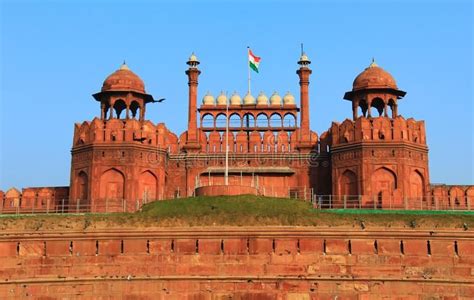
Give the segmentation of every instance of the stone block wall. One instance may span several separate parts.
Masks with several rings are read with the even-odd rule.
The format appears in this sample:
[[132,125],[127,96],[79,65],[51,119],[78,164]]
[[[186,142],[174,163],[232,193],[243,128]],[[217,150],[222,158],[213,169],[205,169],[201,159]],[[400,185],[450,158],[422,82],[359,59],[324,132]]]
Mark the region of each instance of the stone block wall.
[[139,299],[264,299],[362,299],[378,299],[396,297],[400,299],[423,299],[428,298],[471,299],[474,295],[474,234],[463,231],[443,231],[431,232],[408,230],[361,231],[350,228],[334,230],[268,227],[264,228],[227,228],[161,229],[153,231],[124,231],[56,233],[4,232],[0,238],[0,298],[26,297],[56,299],[71,297],[80,298],[103,297]]

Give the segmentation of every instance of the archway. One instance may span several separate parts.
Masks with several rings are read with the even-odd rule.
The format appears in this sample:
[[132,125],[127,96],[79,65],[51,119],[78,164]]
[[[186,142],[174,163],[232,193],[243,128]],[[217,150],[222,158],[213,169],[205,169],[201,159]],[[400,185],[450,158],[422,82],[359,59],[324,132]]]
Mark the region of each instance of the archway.
[[409,194],[412,199],[414,199],[418,200],[423,198],[425,194],[424,181],[423,177],[419,171],[415,171],[410,174],[410,189]]
[[360,101],[359,99],[359,103],[358,107],[360,108],[360,114],[365,117],[367,117],[368,105],[366,100],[365,99],[361,99]]
[[253,115],[248,113],[244,115],[243,120],[243,127],[248,128],[255,127],[255,119]]
[[240,128],[241,126],[241,119],[239,115],[235,113],[231,115],[229,119],[229,127],[236,127]]
[[138,102],[133,100],[130,106],[130,110],[132,115],[132,118],[139,118],[140,108],[140,106]]
[[157,179],[153,173],[149,171],[144,171],[139,177],[139,190],[138,199],[142,200],[144,204],[145,203],[157,200]]
[[114,107],[113,105],[116,115],[117,119],[120,119],[122,111],[126,109],[126,105],[124,101],[120,99],[116,101],[115,100]]
[[110,169],[104,172],[100,178],[100,191],[99,195],[101,200],[109,199],[114,200],[123,199],[124,195],[124,175],[119,171],[115,169]]
[[283,119],[283,126],[286,127],[295,127],[296,125],[296,119],[294,115],[289,113],[285,115]]
[[355,173],[354,172],[350,170],[346,170],[340,177],[340,194],[344,196],[356,196],[359,194],[358,191],[357,177]]
[[202,117],[201,122],[201,127],[208,128],[214,127],[214,117],[210,114],[206,114]]
[[281,127],[282,125],[282,119],[280,115],[276,113],[275,113],[270,116],[270,127]]
[[266,114],[262,113],[257,116],[257,121],[256,123],[257,127],[268,127],[269,125],[268,118]]
[[391,170],[387,168],[383,167],[378,169],[372,174],[371,179],[372,196],[377,196],[377,199],[380,205],[384,206],[384,201],[391,201],[391,197],[393,196],[393,192],[397,189],[397,178],[395,173]]
[[225,128],[226,126],[227,118],[226,120],[226,115],[224,114],[219,114],[218,116],[217,114],[216,121],[216,127],[219,128]]
[[372,100],[371,107],[377,108],[376,109],[378,113],[380,117],[381,116],[383,115],[385,105],[384,101],[380,98],[375,98]]

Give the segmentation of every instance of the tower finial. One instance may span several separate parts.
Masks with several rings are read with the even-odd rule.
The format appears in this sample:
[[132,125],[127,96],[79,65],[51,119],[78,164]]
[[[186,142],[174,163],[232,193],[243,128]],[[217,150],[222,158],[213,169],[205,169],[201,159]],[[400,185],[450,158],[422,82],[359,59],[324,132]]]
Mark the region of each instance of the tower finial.
[[125,59],[124,58],[123,63],[120,67],[120,70],[129,70],[129,68],[126,63]]
[[376,58],[372,57],[372,61],[370,65],[368,66],[371,67],[378,67],[377,62],[376,64],[375,59]]

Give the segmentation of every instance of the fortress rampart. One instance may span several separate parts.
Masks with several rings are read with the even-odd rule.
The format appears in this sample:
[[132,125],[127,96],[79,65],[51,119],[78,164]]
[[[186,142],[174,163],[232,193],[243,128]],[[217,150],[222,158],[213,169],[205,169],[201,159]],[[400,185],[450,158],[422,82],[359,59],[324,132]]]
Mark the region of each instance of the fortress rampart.
[[333,299],[337,296],[343,299],[361,299],[391,297],[400,297],[404,299],[424,299],[428,297],[451,299],[469,299],[474,297],[474,235],[469,231],[440,229],[435,231],[386,229],[358,230],[351,228],[312,228],[280,227],[250,228],[217,227],[213,228],[160,228],[156,230],[121,230],[74,232],[2,232],[0,239],[0,298],[46,297],[53,300],[68,297],[130,297],[134,299],[224,299],[232,294],[234,298],[251,299]]

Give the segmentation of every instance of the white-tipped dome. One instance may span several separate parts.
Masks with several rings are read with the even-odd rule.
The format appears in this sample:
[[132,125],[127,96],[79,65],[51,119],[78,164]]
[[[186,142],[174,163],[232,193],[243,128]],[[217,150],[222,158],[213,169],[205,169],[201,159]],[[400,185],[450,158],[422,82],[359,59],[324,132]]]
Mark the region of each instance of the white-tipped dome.
[[204,96],[202,101],[203,105],[213,105],[215,104],[215,100],[213,96],[208,92],[206,92],[208,93]]
[[242,101],[242,100],[238,93],[236,92],[235,91],[231,97],[230,101],[230,105],[241,105]]
[[248,92],[244,98],[243,100],[243,104],[247,105],[251,104],[255,104],[255,98]]
[[285,96],[283,98],[284,105],[295,105],[295,99],[293,95],[289,92],[287,92]]
[[275,91],[270,98],[270,101],[271,105],[281,105],[282,101],[282,99],[280,95]]
[[227,105],[227,97],[224,92],[220,92],[222,93],[217,97],[217,105]]
[[257,105],[268,105],[268,97],[262,92],[260,92],[257,98]]

